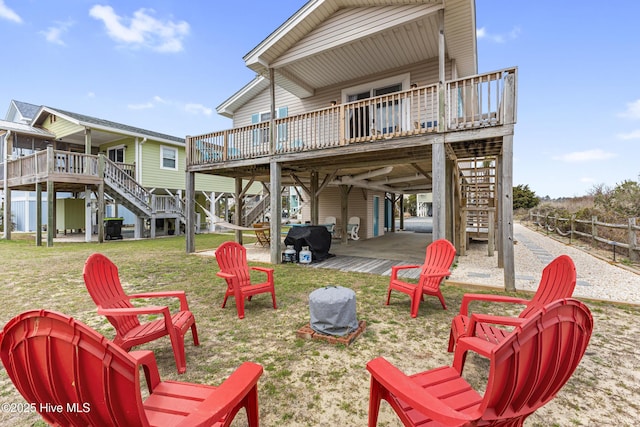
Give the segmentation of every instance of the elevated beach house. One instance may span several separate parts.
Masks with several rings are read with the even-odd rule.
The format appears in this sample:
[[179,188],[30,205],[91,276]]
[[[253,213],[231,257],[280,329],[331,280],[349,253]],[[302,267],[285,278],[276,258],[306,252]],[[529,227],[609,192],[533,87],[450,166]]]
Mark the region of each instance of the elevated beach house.
[[[487,239],[491,247],[496,241],[507,287],[514,286],[512,210],[512,161],[514,126],[516,122],[517,71],[515,67],[484,73],[478,73],[475,2],[468,0],[311,0],[243,57],[246,64],[257,76],[217,107],[218,113],[232,119],[234,128],[186,138],[187,160],[187,224],[194,219],[194,176],[201,173],[234,178],[236,196],[242,195],[244,182],[262,181],[270,192],[271,213],[281,211],[281,189],[292,186],[302,189],[311,224],[324,224],[326,217],[337,217],[337,230],[346,244],[349,217],[360,217],[360,238],[373,238],[394,230],[394,204],[403,194],[432,193],[433,239],[446,238],[463,254],[469,236]],[[282,249],[278,238],[271,245],[271,262],[278,263]],[[282,235],[279,215],[271,216],[271,235]],[[187,251],[194,251],[193,227],[187,226]]]
[[[5,120],[0,120],[0,190],[3,196],[3,224],[13,223],[13,227],[4,227],[4,237],[10,239],[12,228],[18,231],[32,231],[36,233],[36,244],[40,244],[44,228],[47,242],[50,246],[57,232],[78,231],[84,232],[86,241],[90,241],[94,232],[102,242],[104,235],[104,216],[117,216],[134,225],[134,237],[155,237],[157,226],[159,234],[179,233],[185,221],[184,202],[186,156],[184,139],[144,129],[47,106],[41,106],[13,100],[10,105]],[[213,214],[216,199],[225,194],[234,194],[234,180],[222,177],[199,175],[191,194],[198,220],[198,226]]]

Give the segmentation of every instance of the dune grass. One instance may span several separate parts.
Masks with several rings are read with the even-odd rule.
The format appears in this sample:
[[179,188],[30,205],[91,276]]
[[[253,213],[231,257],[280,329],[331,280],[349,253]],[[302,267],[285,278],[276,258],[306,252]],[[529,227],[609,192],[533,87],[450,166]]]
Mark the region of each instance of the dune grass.
[[[233,300],[224,310],[220,308],[226,284],[215,276],[217,269],[215,258],[185,253],[185,239],[179,236],[154,240],[116,241],[105,243],[56,243],[53,248],[35,246],[31,237],[15,235],[13,240],[0,242],[2,308],[0,312],[0,326],[24,310],[41,308],[59,311],[75,317],[108,337],[113,337],[113,329],[104,317],[98,316],[82,280],[82,268],[87,257],[94,252],[105,253],[118,267],[126,292],[185,289],[190,306],[196,317],[201,345],[195,348],[188,333],[186,337],[187,374],[177,375],[168,337],[141,347],[154,351],[162,378],[219,385],[242,361],[249,360],[262,364],[265,371],[259,383],[260,417],[263,426],[353,426],[366,424],[369,376],[365,368],[366,361],[383,355],[405,372],[412,373],[451,363],[452,357],[446,350],[451,319],[457,312],[464,289],[445,285],[442,290],[450,310],[443,311],[437,299],[426,297],[417,319],[409,318],[409,298],[394,292],[390,306],[383,305],[389,277],[310,268],[291,264],[275,266],[277,310],[272,310],[270,295],[258,295],[247,303],[245,320],[238,320]],[[639,320],[640,314],[638,307],[587,301],[596,319],[596,330],[587,354],[575,375],[557,398],[530,418],[526,425],[633,425],[633,420],[640,419],[640,409],[635,398],[640,390]],[[313,290],[329,284],[349,287],[356,292],[358,320],[366,321],[368,330],[349,347],[296,338],[296,331],[309,321],[308,296]],[[488,365],[481,357],[469,356],[465,371],[471,383],[480,388],[485,384]],[[0,413],[0,425],[44,425],[37,414]],[[0,403],[23,402],[4,370],[0,368]],[[231,235],[208,234],[195,236],[198,250],[216,248],[222,241],[232,239]],[[383,404],[379,426],[401,425],[387,405]],[[474,309],[503,314],[518,314],[519,307],[505,312],[489,303]],[[233,426],[246,426],[244,414],[240,412]],[[170,307],[177,308],[175,302],[167,300]]]

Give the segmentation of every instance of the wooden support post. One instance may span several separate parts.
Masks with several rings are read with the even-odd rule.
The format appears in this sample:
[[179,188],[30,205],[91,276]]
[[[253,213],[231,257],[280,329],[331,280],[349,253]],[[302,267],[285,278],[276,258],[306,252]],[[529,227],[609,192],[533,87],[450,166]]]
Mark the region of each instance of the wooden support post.
[[92,211],[91,194],[92,196],[91,186],[85,184],[85,192],[84,190],[85,196],[85,242],[91,242],[92,238]]
[[390,193],[391,203],[391,219],[390,223],[391,227],[390,228],[390,232],[393,233],[395,232],[395,223],[396,201],[396,197],[395,193]]
[[573,239],[575,232],[575,221],[576,215],[574,214],[572,214],[570,220],[570,229],[569,244],[572,245],[573,243]]
[[404,195],[402,194],[401,193],[399,197],[400,205],[400,210],[399,208],[400,214],[400,222],[399,226],[400,230],[404,230]]
[[498,268],[504,268],[504,253],[503,249],[504,245],[503,225],[502,196],[503,192],[502,171],[502,155],[499,155],[496,160],[497,195],[496,200],[497,228],[497,237],[498,263]]
[[445,209],[446,205],[445,168],[445,161],[446,159],[444,146],[444,142],[440,141],[432,143],[432,168],[433,180],[432,184],[433,206],[433,227],[432,238],[434,241],[441,238],[446,238],[446,214]]
[[42,185],[39,181],[36,185],[36,246],[42,246],[42,189]]
[[464,206],[461,210],[461,224],[459,229],[460,231],[460,239],[459,256],[463,256],[466,255],[467,246],[468,242],[466,227],[467,219],[467,210]]
[[270,189],[269,193],[271,210],[270,231],[271,238],[270,249],[270,259],[272,264],[278,264],[282,262],[281,253],[281,248],[282,214],[281,177],[281,164],[272,158],[270,161]]
[[628,223],[628,234],[629,256],[629,261],[636,262],[640,261],[640,255],[638,252],[638,247],[637,236],[635,226],[636,228],[636,218],[629,218]]
[[503,138],[502,159],[502,194],[500,198],[500,205],[503,219],[502,224],[503,247],[504,275],[505,290],[513,292],[516,290],[515,285],[514,237],[513,234],[513,171],[513,135],[508,135]]
[[311,211],[311,216],[310,220],[312,225],[317,225],[319,222],[319,198],[318,194],[319,182],[319,176],[316,170],[311,171],[310,193],[311,201],[310,199],[311,205],[310,209]]
[[348,198],[350,190],[349,186],[345,185],[340,185],[340,193],[341,215],[340,233],[341,239],[341,243],[345,245],[348,241],[347,229],[348,221]]
[[7,240],[11,240],[11,230],[12,226],[11,213],[11,190],[8,185],[8,161],[13,150],[13,134],[9,131],[5,134],[4,143],[4,158],[2,159],[3,165],[3,185],[4,195],[3,218],[3,238]]
[[48,211],[47,234],[47,247],[52,247],[54,238],[56,233],[55,212],[55,193],[54,182],[48,179],[46,183],[47,187],[47,205]]
[[[242,196],[242,178],[237,177],[235,180],[235,219],[234,223],[238,226],[242,226],[243,199]],[[235,241],[242,245],[243,241],[242,230],[235,230]],[[272,206],[272,217],[276,216],[280,213],[274,211],[274,206]]]
[[489,209],[488,212],[488,256],[492,258],[494,254],[495,236],[495,212],[493,209]]
[[185,231],[186,235],[185,237],[186,243],[186,252],[191,253],[195,252],[195,177],[195,173],[187,171],[185,178],[185,205],[186,227]]
[[54,150],[50,144],[47,148],[47,175],[48,177],[46,182],[47,190],[47,247],[52,247],[54,238],[56,233],[55,210],[55,190],[54,183],[49,177],[53,174],[55,165]]
[[445,238],[451,242],[455,242],[454,225],[454,202],[455,196],[454,179],[453,179],[455,167],[455,162],[446,156],[446,146],[445,149],[444,168],[445,166],[444,175],[445,181],[444,185],[445,191]]
[[98,154],[98,176],[101,178],[98,186],[97,205],[97,220],[98,242],[103,244],[104,238],[104,227],[105,207],[104,186],[104,182],[105,160],[106,158],[104,154]]

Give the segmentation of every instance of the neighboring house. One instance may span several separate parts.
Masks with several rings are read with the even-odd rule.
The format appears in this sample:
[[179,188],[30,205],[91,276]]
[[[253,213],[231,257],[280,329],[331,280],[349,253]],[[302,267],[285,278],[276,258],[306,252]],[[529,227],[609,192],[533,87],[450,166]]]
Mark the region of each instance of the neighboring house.
[[[4,211],[6,222],[11,218],[19,231],[41,231],[45,225],[52,239],[56,231],[84,230],[87,241],[91,239],[91,234],[96,231],[101,239],[103,222],[100,218],[111,216],[123,217],[126,224],[134,224],[134,237],[142,237],[147,233],[154,238],[157,226],[161,234],[179,233],[185,221],[184,202],[186,156],[184,139],[51,107],[35,105],[13,100],[10,106],[5,121],[0,121],[1,159],[9,158],[1,165],[0,188],[4,193]],[[195,178],[194,196],[194,218],[200,218],[198,225],[214,215],[220,198],[234,192],[234,181],[228,178],[200,175]]]
[[[394,224],[394,209],[385,208],[385,200],[396,202],[405,193],[432,193],[433,239],[448,238],[463,255],[468,240],[467,229],[471,223],[484,231],[482,238],[498,241],[499,265],[504,266],[506,287],[514,286],[512,210],[511,200],[513,135],[516,118],[517,69],[513,67],[479,75],[477,67],[475,0],[396,1],[364,0],[311,0],[244,57],[245,64],[258,75],[218,107],[218,113],[233,120],[232,129],[187,138],[187,175],[201,173],[259,181],[270,187],[271,209],[281,202],[280,189],[293,184],[302,189],[308,206],[304,216],[313,224],[322,224],[326,216],[335,216],[345,243],[348,218],[355,216],[361,219],[360,237],[371,238],[385,234],[384,224]],[[462,170],[460,166],[473,164],[487,167],[481,186],[476,181],[479,176]],[[278,263],[281,249],[277,241],[271,246],[271,261]],[[271,235],[281,235],[281,221],[271,219]],[[187,251],[194,251],[193,236],[187,234]]]

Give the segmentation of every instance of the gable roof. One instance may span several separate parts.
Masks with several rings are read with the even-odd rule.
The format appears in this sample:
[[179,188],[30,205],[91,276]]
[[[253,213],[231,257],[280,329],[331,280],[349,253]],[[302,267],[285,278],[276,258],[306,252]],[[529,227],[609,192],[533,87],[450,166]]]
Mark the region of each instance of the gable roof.
[[[124,135],[134,137],[151,139],[157,141],[174,145],[185,145],[185,139],[157,132],[102,119],[86,115],[46,106],[41,106],[33,119],[33,125],[42,124],[45,118],[51,114],[55,115],[77,125],[89,128],[95,131],[111,134]],[[100,133],[96,134],[92,134],[92,138],[99,137]]]
[[[455,61],[458,76],[462,77],[477,74],[477,50],[475,8],[475,0],[447,0],[445,6],[445,0],[311,0],[300,9],[265,39],[244,56],[245,65],[267,80],[270,67],[274,70],[275,84],[300,98],[312,96],[316,89],[355,80],[430,59],[438,57],[439,11],[444,10],[444,20],[446,51],[448,59]],[[253,90],[255,86],[252,81],[218,107],[218,113],[227,116],[254,96]]]
[[16,100],[12,100],[12,102],[16,108],[19,113],[26,119],[32,120],[34,118],[40,107],[36,105]]

